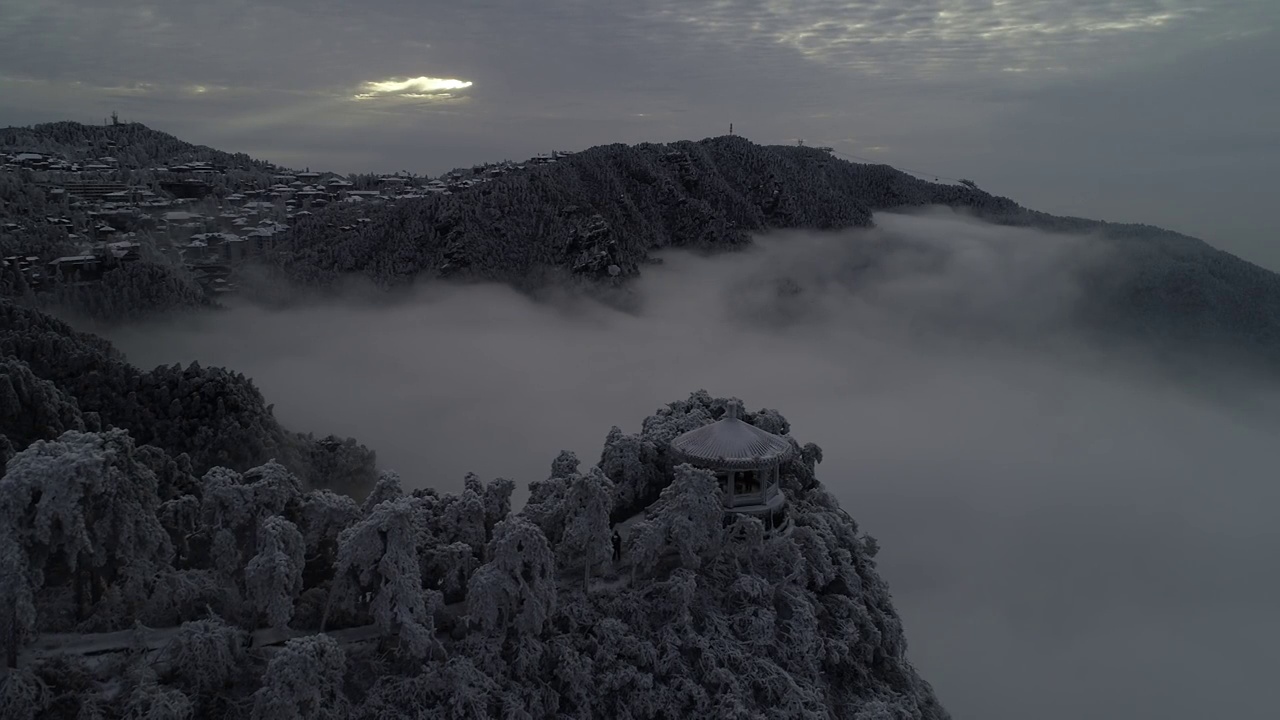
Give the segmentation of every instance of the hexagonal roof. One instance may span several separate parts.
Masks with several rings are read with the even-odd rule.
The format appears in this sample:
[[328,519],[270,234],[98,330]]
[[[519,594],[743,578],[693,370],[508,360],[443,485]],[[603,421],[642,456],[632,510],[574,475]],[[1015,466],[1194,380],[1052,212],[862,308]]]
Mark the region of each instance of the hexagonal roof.
[[671,447],[677,455],[695,465],[726,470],[761,468],[788,459],[792,451],[792,444],[787,439],[760,429],[741,420],[742,404],[735,399],[726,403],[726,414],[722,419],[685,433],[672,440]]

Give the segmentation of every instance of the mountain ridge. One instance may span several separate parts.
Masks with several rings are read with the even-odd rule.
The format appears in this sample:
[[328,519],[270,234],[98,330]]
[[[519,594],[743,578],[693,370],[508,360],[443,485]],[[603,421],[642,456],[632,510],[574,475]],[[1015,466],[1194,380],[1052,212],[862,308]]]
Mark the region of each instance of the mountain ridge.
[[[753,233],[792,229],[825,230],[872,227],[872,214],[944,205],[996,224],[1095,236],[1111,251],[1109,263],[1086,267],[1078,279],[1088,292],[1077,313],[1082,324],[1106,339],[1136,338],[1162,348],[1234,354],[1273,371],[1280,369],[1280,275],[1189,236],[1147,225],[1111,223],[1042,213],[971,186],[930,183],[887,166],[850,163],[815,147],[761,146],[735,135],[694,142],[600,146],[448,195],[398,201],[375,209],[335,207],[295,224],[271,260],[277,276],[305,286],[327,288],[355,275],[389,288],[434,279],[505,282],[529,291],[564,281],[595,287],[624,285],[662,249],[728,250],[747,246]],[[331,230],[359,217],[370,220],[340,234]]]
[[269,171],[282,168],[274,163],[254,158],[244,153],[228,152],[182,140],[172,134],[135,122],[95,125],[71,121],[56,121],[25,126],[11,126],[0,128],[0,152],[31,152],[52,154],[70,160],[92,160],[105,155],[116,158],[124,169],[140,169],[159,164],[169,165],[195,161],[216,163],[228,167]]

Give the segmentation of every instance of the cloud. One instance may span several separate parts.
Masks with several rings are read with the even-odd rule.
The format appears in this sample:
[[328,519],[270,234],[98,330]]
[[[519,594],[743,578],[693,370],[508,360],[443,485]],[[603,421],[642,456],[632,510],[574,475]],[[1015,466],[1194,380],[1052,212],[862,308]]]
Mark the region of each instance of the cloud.
[[1093,239],[989,225],[943,213],[877,216],[878,229],[832,234],[787,233],[768,236],[747,252],[705,258],[674,251],[638,281],[630,312],[568,296],[537,304],[504,287],[428,285],[406,304],[372,306],[353,300],[278,311],[245,306],[180,324],[119,328],[110,335],[135,363],[145,367],[188,360],[229,366],[254,378],[284,423],[297,430],[353,435],[377,450],[382,466],[399,469],[407,485],[457,490],[466,471],[528,481],[543,477],[560,448],[594,462],[611,424],[632,432],[658,406],[700,387],[785,413],[797,438],[825,447],[820,476],[846,509],[883,544],[879,562],[904,619],[912,659],[956,717],[1067,719],[1085,716],[1262,717],[1271,711],[1269,672],[1280,663],[1274,602],[1280,581],[1269,569],[1280,545],[1274,514],[1280,495],[1272,473],[1280,388],[1223,368],[1264,410],[1247,416],[1214,390],[1169,384],[1140,353],[1094,344],[1077,328],[1078,272],[1109,262],[1106,247]]
[[664,1],[641,4],[646,16],[673,21],[699,30],[706,37],[723,43],[787,46],[814,62],[887,78],[933,77],[1004,71],[1042,72],[1091,66],[1103,55],[1133,52],[1135,42],[1171,32],[1180,34],[1205,33],[1231,26],[1243,16],[1262,14],[1259,3],[1236,3],[1211,14],[1192,0],[1135,3],[1124,0],[1089,0],[1065,4],[1029,0],[994,3],[983,0],[925,0],[849,3],[838,0],[738,0],[694,4]]
[[360,87],[361,92],[354,95],[352,99],[361,100],[385,98],[399,98],[440,101],[458,97],[452,91],[470,88],[474,83],[470,81],[420,76],[412,78],[364,82]]

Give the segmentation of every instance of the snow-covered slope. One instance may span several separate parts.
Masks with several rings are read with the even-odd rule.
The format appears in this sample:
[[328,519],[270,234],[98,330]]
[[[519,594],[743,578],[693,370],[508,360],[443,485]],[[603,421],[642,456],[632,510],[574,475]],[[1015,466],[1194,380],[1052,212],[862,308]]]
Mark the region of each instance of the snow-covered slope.
[[[527,507],[511,511],[512,481],[467,479],[463,493],[401,492],[399,477],[385,474],[363,504],[325,490],[308,490],[282,466],[272,463],[241,473],[216,467],[199,478],[176,466],[157,473],[158,460],[121,430],[93,433],[70,430],[54,441],[40,440],[10,459],[0,485],[0,568],[6,578],[0,621],[9,668],[0,684],[0,716],[11,718],[117,716],[152,707],[151,717],[571,717],[946,718],[946,712],[907,660],[903,627],[875,567],[876,546],[814,477],[821,450],[790,438],[787,421],[773,409],[747,413],[743,420],[788,439],[796,450],[781,469],[781,485],[790,501],[791,523],[775,532],[745,515],[726,519],[712,473],[674,462],[667,449],[672,436],[720,417],[727,401],[699,392],[648,417],[639,435],[610,431],[599,464],[583,469],[567,451],[555,459],[549,478],[533,482]],[[613,559],[609,541],[615,521],[637,517],[620,560]]]

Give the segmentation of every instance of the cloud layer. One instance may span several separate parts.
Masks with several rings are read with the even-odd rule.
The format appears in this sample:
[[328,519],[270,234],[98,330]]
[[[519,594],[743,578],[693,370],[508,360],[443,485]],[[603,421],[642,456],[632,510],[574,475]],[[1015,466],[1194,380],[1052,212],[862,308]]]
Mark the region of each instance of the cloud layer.
[[1141,357],[1089,345],[1072,330],[1071,309],[1079,294],[1071,270],[1107,260],[1093,240],[988,226],[943,213],[918,216],[877,216],[878,229],[840,234],[771,236],[749,252],[710,258],[674,253],[639,280],[634,313],[567,296],[537,305],[501,286],[427,287],[411,302],[386,308],[346,302],[278,312],[249,307],[178,324],[117,329],[112,337],[136,364],[180,362],[225,364],[254,378],[291,428],[354,435],[377,450],[382,465],[400,470],[407,484],[457,489],[466,471],[527,481],[544,476],[560,448],[593,462],[611,424],[631,431],[660,404],[699,388],[784,412],[798,438],[825,447],[820,476],[854,517],[882,542],[880,562],[905,621],[913,659],[955,717],[1020,718],[1264,716],[1271,706],[1269,672],[1280,663],[1274,602],[1280,582],[1268,569],[1280,547],[1273,511],[1280,499],[1272,470],[1280,388],[1258,384],[1247,389],[1273,412],[1247,417],[1203,393],[1164,384]]
[[357,100],[384,99],[447,100],[456,97],[455,91],[463,90],[472,86],[474,82],[455,79],[437,78],[421,76],[418,77],[377,81],[368,81],[361,84],[359,93],[352,97]]

